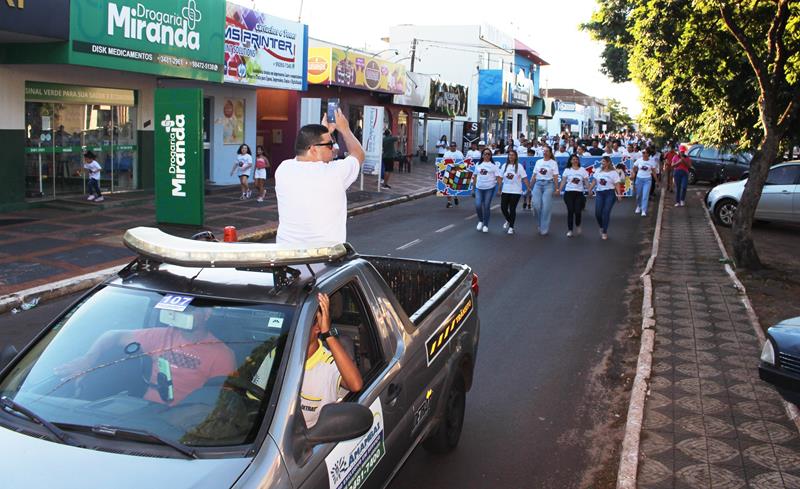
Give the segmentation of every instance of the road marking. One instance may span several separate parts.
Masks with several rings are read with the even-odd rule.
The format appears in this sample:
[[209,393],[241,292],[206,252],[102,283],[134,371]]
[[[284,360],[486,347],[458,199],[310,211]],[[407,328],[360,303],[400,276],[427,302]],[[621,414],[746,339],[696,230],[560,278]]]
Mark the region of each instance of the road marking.
[[395,249],[398,250],[404,250],[413,246],[420,243],[423,240],[419,239],[416,239],[399,247]]
[[454,225],[456,224],[450,224],[435,231],[436,233],[440,233],[448,230],[456,226]]
[[495,210],[499,208],[500,206],[500,204],[498,204],[492,207],[491,208],[490,210]]
[[472,220],[478,217],[476,213],[474,213],[468,216],[464,219],[465,221],[468,220]]

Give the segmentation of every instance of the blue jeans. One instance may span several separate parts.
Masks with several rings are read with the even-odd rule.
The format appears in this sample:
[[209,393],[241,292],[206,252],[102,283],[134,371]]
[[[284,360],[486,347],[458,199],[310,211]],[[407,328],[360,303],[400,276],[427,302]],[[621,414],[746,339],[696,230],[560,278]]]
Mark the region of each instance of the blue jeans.
[[476,211],[479,221],[483,223],[484,226],[488,226],[490,218],[491,208],[491,202],[496,191],[496,186],[489,189],[475,189],[475,203]]
[[649,196],[650,188],[652,184],[652,179],[647,179],[637,178],[635,183],[636,191],[636,199],[637,207],[640,207],[642,213],[646,213],[649,201]]
[[675,198],[677,204],[685,201],[688,182],[689,173],[684,170],[674,170],[674,178],[676,189],[676,194]]
[[544,234],[548,233],[550,224],[552,207],[552,198],[555,187],[553,180],[538,180],[533,184],[532,195],[532,204],[537,213],[538,223],[540,233]]
[[605,235],[609,227],[611,211],[616,202],[616,192],[612,189],[600,191],[596,192],[595,207],[595,216],[600,227]]
[[100,197],[101,193],[99,184],[99,180],[97,180],[93,178],[89,178],[88,181],[88,186],[89,194],[91,195],[95,195],[96,197]]

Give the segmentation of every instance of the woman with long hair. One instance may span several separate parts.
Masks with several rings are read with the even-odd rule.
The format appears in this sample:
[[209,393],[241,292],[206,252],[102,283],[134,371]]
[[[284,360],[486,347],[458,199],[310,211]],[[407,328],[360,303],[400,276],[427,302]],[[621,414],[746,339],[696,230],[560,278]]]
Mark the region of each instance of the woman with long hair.
[[649,149],[645,149],[641,154],[641,158],[636,160],[633,165],[633,172],[632,177],[637,206],[634,212],[637,214],[641,212],[641,217],[646,217],[649,201],[650,189],[655,178],[655,167],[654,162],[649,159],[651,155]]
[[552,198],[553,194],[558,195],[559,171],[557,162],[553,157],[553,153],[551,147],[545,147],[543,158],[537,161],[533,170],[533,175],[532,204],[536,212],[538,223],[538,228],[540,235],[545,236],[549,233],[549,227],[551,218],[552,204]]
[[501,195],[501,210],[505,218],[505,222],[502,228],[507,229],[507,234],[514,234],[514,229],[516,214],[516,209],[522,193],[522,183],[529,189],[530,186],[524,165],[519,163],[516,150],[509,151],[507,160],[501,171],[502,177],[501,184],[502,188]]
[[563,194],[563,198],[567,208],[567,220],[568,228],[567,237],[573,237],[573,230],[576,235],[581,235],[581,230],[582,212],[585,205],[586,199],[583,192],[589,188],[588,173],[585,169],[581,167],[581,158],[577,155],[571,155],[568,161],[568,165],[562,175],[560,189]]
[[491,208],[491,202],[501,180],[500,170],[493,160],[492,155],[490,150],[484,149],[480,163],[475,168],[475,172],[473,175],[473,186],[475,193],[475,202],[476,212],[479,220],[475,229],[487,233],[490,218]]
[[589,193],[595,190],[595,216],[600,228],[601,236],[602,240],[607,240],[611,211],[616,202],[621,201],[622,192],[624,185],[621,180],[618,171],[613,164],[610,157],[604,156],[601,160],[601,166],[600,170],[594,173],[594,179],[589,189]]
[[268,178],[268,169],[271,165],[268,158],[265,154],[263,146],[259,145],[258,144],[256,152],[256,158],[254,174],[255,185],[257,190],[257,202],[263,202],[266,192],[266,181]]
[[241,144],[237,151],[236,158],[230,173],[231,177],[238,169],[238,175],[242,192],[240,200],[245,200],[250,198],[251,192],[248,185],[248,181],[250,170],[253,166],[253,160],[251,150],[247,144]]

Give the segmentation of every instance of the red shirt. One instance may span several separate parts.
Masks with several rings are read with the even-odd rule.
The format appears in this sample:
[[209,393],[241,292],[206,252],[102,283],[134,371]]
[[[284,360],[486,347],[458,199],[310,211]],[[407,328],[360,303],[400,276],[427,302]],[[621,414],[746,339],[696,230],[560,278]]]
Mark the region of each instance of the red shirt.
[[691,166],[691,159],[687,156],[682,157],[678,153],[672,160],[672,165],[675,171],[682,170],[688,172]]
[[158,359],[163,358],[169,362],[173,386],[173,400],[169,402],[162,399],[155,387],[149,387],[143,398],[151,401],[173,405],[178,403],[195,390],[203,386],[207,380],[213,377],[229,375],[235,371],[236,367],[234,354],[226,345],[208,331],[204,336],[196,338],[173,327],[158,327],[134,332],[131,341],[140,343],[142,353],[150,355],[153,359],[150,382],[157,385],[158,367]]
[[664,159],[663,161],[669,164],[673,161],[674,157],[678,155],[678,153],[673,150],[671,150],[665,154]]

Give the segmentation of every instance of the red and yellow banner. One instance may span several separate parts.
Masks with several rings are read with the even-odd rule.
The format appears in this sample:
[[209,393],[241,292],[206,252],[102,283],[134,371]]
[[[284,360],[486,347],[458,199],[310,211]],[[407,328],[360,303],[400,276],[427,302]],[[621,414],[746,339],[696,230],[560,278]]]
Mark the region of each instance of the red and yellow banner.
[[343,86],[395,94],[401,94],[405,93],[406,77],[406,71],[403,65],[389,62],[382,59],[354,52],[348,52],[337,48],[317,47],[309,49],[308,74],[308,82],[312,84],[319,84]]

